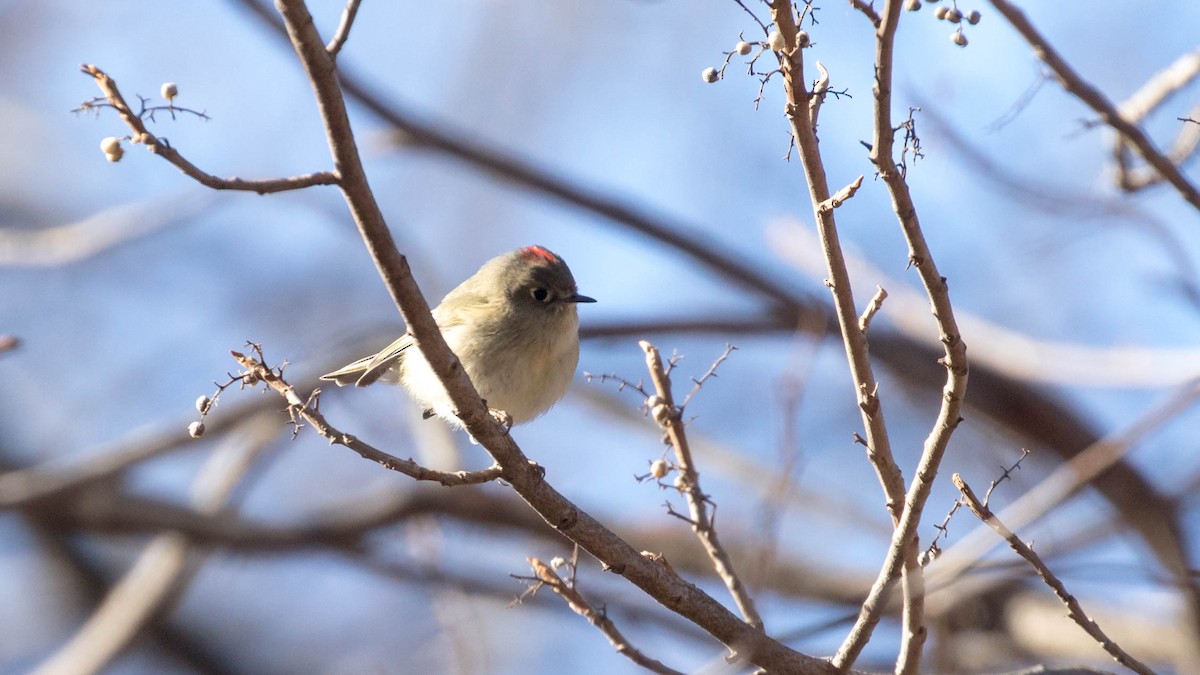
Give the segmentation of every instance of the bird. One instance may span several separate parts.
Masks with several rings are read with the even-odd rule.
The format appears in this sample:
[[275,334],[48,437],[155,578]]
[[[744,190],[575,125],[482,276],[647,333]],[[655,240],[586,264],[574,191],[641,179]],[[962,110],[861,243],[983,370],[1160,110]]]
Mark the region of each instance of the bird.
[[[510,426],[527,422],[545,413],[566,393],[579,360],[578,304],[597,302],[593,298],[579,294],[574,277],[563,259],[543,246],[531,245],[497,256],[447,294],[432,312],[441,333],[493,414]],[[446,391],[415,343],[409,332],[373,355],[366,356],[320,377],[340,385],[368,386],[378,381],[402,385],[424,410],[423,418],[438,417],[457,429],[463,426]]]

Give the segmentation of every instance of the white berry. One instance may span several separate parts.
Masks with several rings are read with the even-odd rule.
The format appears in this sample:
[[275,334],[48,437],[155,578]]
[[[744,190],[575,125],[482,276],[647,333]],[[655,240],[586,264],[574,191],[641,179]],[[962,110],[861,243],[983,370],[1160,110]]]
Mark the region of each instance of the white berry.
[[743,41],[739,41],[735,47],[735,51],[740,55],[747,55],[752,51],[752,46],[749,42]]
[[178,94],[178,88],[175,82],[166,82],[161,85],[160,93],[163,98],[169,101],[176,97]]
[[712,67],[708,67],[702,73],[702,78],[705,83],[714,83],[718,81],[719,77],[718,71]]
[[775,51],[784,51],[786,47],[786,43],[784,38],[778,30],[770,32],[768,39],[768,44],[771,49]]
[[199,438],[205,433],[205,426],[202,422],[194,421],[188,425],[188,433],[193,438]]
[[661,479],[667,475],[669,471],[669,467],[666,461],[659,459],[651,463],[650,472],[655,479]]

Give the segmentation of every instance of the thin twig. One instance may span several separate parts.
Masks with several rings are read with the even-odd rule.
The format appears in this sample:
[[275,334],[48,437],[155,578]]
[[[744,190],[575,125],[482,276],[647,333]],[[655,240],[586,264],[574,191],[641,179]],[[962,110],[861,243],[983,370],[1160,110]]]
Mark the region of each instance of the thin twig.
[[830,212],[839,207],[845,202],[854,196],[862,183],[864,176],[860,175],[852,182],[824,201],[817,205],[817,209],[818,213],[823,213]]
[[[940,556],[941,550],[939,543],[940,539],[948,534],[950,522],[964,504],[961,500],[956,500],[940,524],[933,526],[938,532],[921,556],[921,563],[924,567]],[[1021,462],[1031,454],[1029,450],[1023,448],[1021,456],[1010,467],[1002,467],[1003,471],[1000,477],[991,481],[983,501],[985,506],[989,503],[990,497],[994,490],[1006,480],[1010,480],[1013,472],[1020,468]]]
[[649,657],[634,647],[617,628],[605,611],[593,608],[577,590],[574,584],[568,584],[548,565],[536,558],[528,558],[539,584],[549,586],[555,593],[566,601],[571,610],[583,617],[602,632],[618,653],[625,656],[642,668],[664,675],[683,675],[683,673],[667,666],[655,659]]
[[402,473],[418,480],[435,481],[445,486],[469,485],[489,482],[501,477],[501,468],[497,465],[478,471],[465,471],[451,472],[429,469],[409,459],[403,459],[377,449],[352,435],[338,430],[328,423],[315,404],[316,397],[302,398],[276,371],[263,362],[260,355],[248,356],[235,351],[232,355],[245,370],[245,374],[252,381],[260,380],[287,400],[289,414],[303,418],[320,434],[331,442],[349,448],[365,458],[376,462],[388,469]]
[[1096,88],[1082,78],[1032,24],[1021,10],[1006,0],[990,0],[993,6],[997,9],[1034,49],[1035,55],[1051,69],[1060,83],[1066,90],[1095,111],[1105,123],[1115,130],[1127,142],[1135,148],[1145,161],[1161,174],[1180,194],[1193,207],[1200,209],[1200,191],[1183,175],[1182,171],[1155,147],[1153,143],[1139,127],[1125,119],[1115,105]]
[[1095,622],[1086,614],[1076,598],[1068,592],[1063,584],[1045,564],[1032,548],[1023,542],[996,517],[984,503],[980,501],[958,473],[954,473],[952,479],[968,506],[975,516],[985,523],[1009,543],[1011,548],[1031,564],[1046,584],[1050,586],[1067,607],[1069,617],[1100,644],[1116,661],[1129,669],[1142,675],[1154,675],[1154,671],[1126,652],[1106,635]]
[[[1128,426],[1094,442],[1070,458],[1003,510],[1006,522],[1019,529],[1034,523],[1087,485],[1095,483],[1099,477],[1119,464],[1128,453],[1174,419],[1195,407],[1200,398],[1200,379],[1193,379],[1141,414]],[[984,528],[980,527],[964,537],[940,559],[935,573],[931,573],[939,585],[947,585],[964,573],[991,548],[993,540]],[[1169,569],[1178,564],[1159,554]],[[1156,516],[1161,517],[1161,509],[1153,509]],[[1172,570],[1176,575],[1182,574],[1184,570]],[[1126,514],[1127,518],[1134,519],[1133,514]]]
[[[735,571],[731,560],[720,542],[707,506],[708,498],[701,489],[699,478],[684,429],[684,424],[680,409],[675,406],[669,377],[657,348],[645,340],[638,342],[645,355],[647,365],[656,393],[657,402],[652,411],[654,418],[664,429],[676,455],[676,463],[681,474],[680,490],[684,495],[689,507],[690,522],[693,530],[713,562],[714,568],[727,587],[747,623],[761,630],[763,622],[747,589]],[[719,360],[709,372],[714,372]]]
[[[682,403],[678,406],[678,410],[681,416],[689,403],[709,379],[717,377],[717,370],[729,357],[738,348],[731,344],[727,344],[725,349],[721,355],[716,358],[705,373],[699,378],[693,378],[693,387],[685,397]],[[668,371],[667,376],[671,375]]]
[[763,32],[764,36],[769,34],[769,29],[757,15],[744,4],[743,0],[734,0],[734,2],[740,6],[760,27]]
[[131,141],[145,145],[152,153],[159,155],[177,167],[185,174],[211,189],[226,190],[251,191],[261,194],[274,193],[321,185],[336,185],[339,179],[337,173],[325,171],[283,178],[263,179],[221,178],[203,171],[186,159],[176,150],[147,130],[142,118],[130,108],[121,94],[115,81],[95,65],[86,64],[81,67],[81,71],[94,78],[108,103],[117,110],[121,118],[133,132]]
[[350,31],[362,0],[348,0],[341,17],[340,22],[333,38],[326,47],[326,51],[332,59],[336,59],[349,37]]

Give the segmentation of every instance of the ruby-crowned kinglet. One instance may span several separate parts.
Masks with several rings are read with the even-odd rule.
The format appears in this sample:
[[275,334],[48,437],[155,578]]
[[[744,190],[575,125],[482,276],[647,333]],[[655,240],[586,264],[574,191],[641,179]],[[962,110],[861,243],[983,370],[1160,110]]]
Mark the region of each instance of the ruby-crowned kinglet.
[[[596,301],[579,293],[569,268],[559,256],[540,246],[530,246],[493,258],[443,298],[432,313],[449,347],[456,354],[479,393],[492,410],[506,413],[513,424],[529,421],[547,410],[564,395],[574,375],[579,355],[577,303]],[[447,392],[417,348],[410,333],[378,352],[321,377],[341,385],[367,386],[378,380],[403,386],[425,410],[424,417],[438,416],[457,427],[462,427]]]

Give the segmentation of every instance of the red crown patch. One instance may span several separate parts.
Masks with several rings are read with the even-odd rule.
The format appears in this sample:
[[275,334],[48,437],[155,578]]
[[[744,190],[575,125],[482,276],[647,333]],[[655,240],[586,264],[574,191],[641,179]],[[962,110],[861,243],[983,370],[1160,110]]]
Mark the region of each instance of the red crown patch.
[[522,249],[526,256],[531,258],[534,257],[540,258],[551,264],[559,264],[559,258],[553,253],[544,247],[533,245]]

